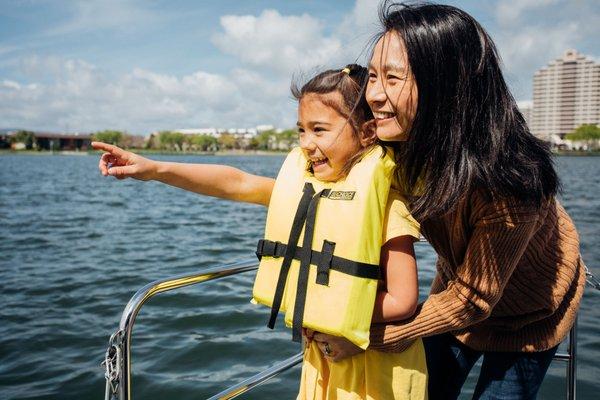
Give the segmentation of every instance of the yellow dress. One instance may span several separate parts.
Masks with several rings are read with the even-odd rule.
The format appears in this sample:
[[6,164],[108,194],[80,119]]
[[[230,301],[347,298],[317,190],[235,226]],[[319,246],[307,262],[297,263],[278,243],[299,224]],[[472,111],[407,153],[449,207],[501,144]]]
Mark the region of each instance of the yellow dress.
[[[334,363],[326,360],[314,341],[305,349],[298,400],[403,400],[420,400],[427,399],[427,370],[424,350],[422,342],[419,338],[403,353],[385,353],[367,349],[366,351]],[[409,235],[419,239],[419,227],[406,208],[405,201],[397,191],[391,190],[387,204],[383,243],[395,237]]]

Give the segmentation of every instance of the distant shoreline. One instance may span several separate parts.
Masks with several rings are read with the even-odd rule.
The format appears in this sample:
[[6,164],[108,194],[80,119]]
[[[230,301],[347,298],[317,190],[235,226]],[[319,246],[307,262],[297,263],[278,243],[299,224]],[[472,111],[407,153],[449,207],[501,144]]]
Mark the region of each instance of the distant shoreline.
[[[188,151],[184,152],[151,150],[143,149],[129,149],[127,150],[142,155],[158,155],[193,156],[197,155],[202,156],[250,156],[254,155],[261,156],[275,156],[286,155],[288,151],[241,150],[233,150],[205,152],[194,152]],[[0,156],[5,155],[71,155],[76,156],[99,155],[103,153],[99,151],[48,151],[26,150],[20,150],[0,149]]]
[[[279,156],[287,154],[288,150],[282,151],[248,150],[233,150],[204,152],[200,151],[188,151],[184,152],[140,149],[128,149],[136,154],[147,155],[189,156]],[[101,151],[50,151],[22,150],[0,149],[0,156],[5,155],[71,155],[76,156],[99,155]],[[558,156],[597,157],[600,156],[600,151],[567,151],[562,150],[558,151],[552,151],[553,155]]]

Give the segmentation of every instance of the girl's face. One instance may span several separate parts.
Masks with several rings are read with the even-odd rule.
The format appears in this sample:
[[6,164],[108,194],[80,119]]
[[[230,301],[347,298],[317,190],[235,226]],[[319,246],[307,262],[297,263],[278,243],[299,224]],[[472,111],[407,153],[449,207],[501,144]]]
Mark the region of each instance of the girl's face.
[[366,91],[366,99],[374,115],[376,123],[376,133],[379,139],[386,141],[402,141],[406,139],[416,112],[418,93],[414,77],[411,73],[404,44],[398,34],[392,31],[385,34],[377,43],[369,66],[369,79]]
[[344,104],[341,94],[336,92],[325,94],[316,94],[310,93],[303,96],[299,102],[298,115],[299,143],[304,153],[310,161],[315,178],[324,181],[336,181],[343,178],[343,168],[347,160],[359,151],[362,145],[354,135],[354,131],[349,121],[330,106],[324,103],[324,101],[337,104]]

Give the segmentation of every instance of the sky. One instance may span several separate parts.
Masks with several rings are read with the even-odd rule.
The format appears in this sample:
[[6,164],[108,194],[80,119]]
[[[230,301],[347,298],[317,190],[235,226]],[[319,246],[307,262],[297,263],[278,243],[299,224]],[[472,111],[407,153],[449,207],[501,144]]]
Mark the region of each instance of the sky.
[[[297,105],[290,95],[290,83],[294,80],[301,82],[316,72],[358,61],[364,64],[369,41],[379,30],[377,15],[378,0],[317,1],[231,0],[210,1],[174,0],[0,0],[0,127],[63,132],[90,132],[106,129],[117,129],[144,136],[158,130],[192,128],[247,128],[265,124],[286,128],[295,126]],[[465,0],[441,2],[459,7],[474,16],[492,36],[502,57],[505,76],[516,99],[523,102],[531,100],[533,73],[570,49],[575,49],[600,63],[600,0]]]

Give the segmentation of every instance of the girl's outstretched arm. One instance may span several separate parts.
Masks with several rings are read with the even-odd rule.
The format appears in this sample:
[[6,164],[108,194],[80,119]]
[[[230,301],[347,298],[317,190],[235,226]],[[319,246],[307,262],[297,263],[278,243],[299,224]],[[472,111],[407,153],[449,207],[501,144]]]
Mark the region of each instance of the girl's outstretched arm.
[[393,238],[384,244],[380,261],[385,281],[384,287],[378,291],[375,303],[372,322],[384,322],[402,320],[411,317],[414,313],[418,304],[418,281],[417,268],[413,245],[415,238],[408,235]]
[[154,161],[122,149],[116,146],[100,142],[92,142],[92,148],[106,152],[100,157],[99,168],[104,176],[112,175],[119,179],[132,178],[140,180],[155,180],[190,191],[210,196],[268,206],[275,179],[250,174],[230,166],[206,164],[190,164]]

